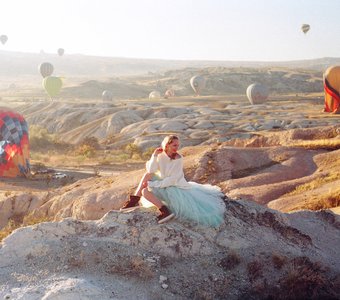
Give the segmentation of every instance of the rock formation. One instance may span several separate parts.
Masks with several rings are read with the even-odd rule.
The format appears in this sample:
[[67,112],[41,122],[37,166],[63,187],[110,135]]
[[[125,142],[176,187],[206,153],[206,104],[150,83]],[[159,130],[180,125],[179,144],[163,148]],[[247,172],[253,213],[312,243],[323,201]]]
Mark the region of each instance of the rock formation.
[[272,298],[279,299],[335,299],[339,296],[340,264],[338,252],[340,245],[340,217],[328,211],[285,214],[265,208],[252,202],[227,200],[224,225],[217,229],[201,227],[175,220],[162,225],[156,223],[156,212],[152,209],[142,209],[129,213],[110,211],[98,221],[81,221],[68,218],[60,222],[43,223],[17,230],[3,241],[0,247],[0,297],[7,299],[92,299],[96,297],[103,299],[254,299]]

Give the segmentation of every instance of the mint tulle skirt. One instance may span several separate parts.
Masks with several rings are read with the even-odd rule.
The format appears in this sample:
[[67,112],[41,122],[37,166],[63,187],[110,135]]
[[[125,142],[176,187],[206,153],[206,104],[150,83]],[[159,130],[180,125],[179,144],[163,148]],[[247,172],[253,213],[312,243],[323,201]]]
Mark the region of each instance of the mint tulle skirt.
[[206,184],[200,184],[193,182],[189,182],[191,189],[182,189],[175,186],[172,186],[164,188],[152,188],[152,193],[158,198],[175,214],[177,219],[187,220],[195,223],[199,225],[203,225],[217,227],[224,221],[224,214],[226,207],[223,199],[224,195],[221,191],[219,187]]

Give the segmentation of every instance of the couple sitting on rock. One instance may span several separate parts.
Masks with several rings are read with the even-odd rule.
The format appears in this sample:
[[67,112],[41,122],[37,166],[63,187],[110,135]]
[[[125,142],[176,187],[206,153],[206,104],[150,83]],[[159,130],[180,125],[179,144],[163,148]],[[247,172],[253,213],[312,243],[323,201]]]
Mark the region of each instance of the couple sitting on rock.
[[168,221],[174,217],[194,222],[198,224],[216,227],[222,223],[225,209],[225,205],[223,199],[225,197],[218,187],[207,184],[202,185],[194,182],[187,182],[184,177],[183,168],[183,157],[177,153],[180,145],[179,138],[173,134],[165,137],[160,148],[155,149],[150,159],[146,164],[146,172],[142,178],[134,195],[130,195],[128,200],[121,209],[121,211],[127,211],[132,210],[138,207],[141,196],[142,196],[156,206],[159,210],[158,223],[161,224]]

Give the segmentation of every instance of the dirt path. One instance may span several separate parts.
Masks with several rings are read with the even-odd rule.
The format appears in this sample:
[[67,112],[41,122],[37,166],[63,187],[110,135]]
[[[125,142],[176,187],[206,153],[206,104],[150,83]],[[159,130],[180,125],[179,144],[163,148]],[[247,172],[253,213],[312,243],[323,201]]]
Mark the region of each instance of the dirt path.
[[16,191],[27,192],[52,190],[75,182],[79,180],[97,176],[103,177],[110,176],[116,176],[123,172],[140,169],[144,167],[144,163],[116,164],[96,166],[81,166],[74,168],[64,166],[52,169],[56,172],[67,175],[65,178],[51,178],[47,176],[43,176],[30,178],[26,178],[22,177],[18,178],[1,178],[0,185],[0,191],[8,192]]

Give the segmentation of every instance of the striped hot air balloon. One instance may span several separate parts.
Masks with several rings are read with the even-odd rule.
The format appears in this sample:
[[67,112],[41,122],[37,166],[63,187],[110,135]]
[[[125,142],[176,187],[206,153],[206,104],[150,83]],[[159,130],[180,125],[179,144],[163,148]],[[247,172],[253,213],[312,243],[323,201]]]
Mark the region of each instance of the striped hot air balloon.
[[310,29],[310,25],[308,24],[303,24],[301,27],[301,29],[305,35]]
[[29,146],[28,125],[22,115],[7,109],[0,109],[0,177],[11,177],[26,176],[30,173],[29,152]]
[[40,73],[44,78],[52,75],[52,74],[54,70],[54,68],[52,64],[48,62],[43,62],[45,63],[41,63],[38,68]]
[[324,112],[330,112],[339,114],[340,112],[340,66],[331,66],[324,72],[323,77],[325,97],[324,110]]

